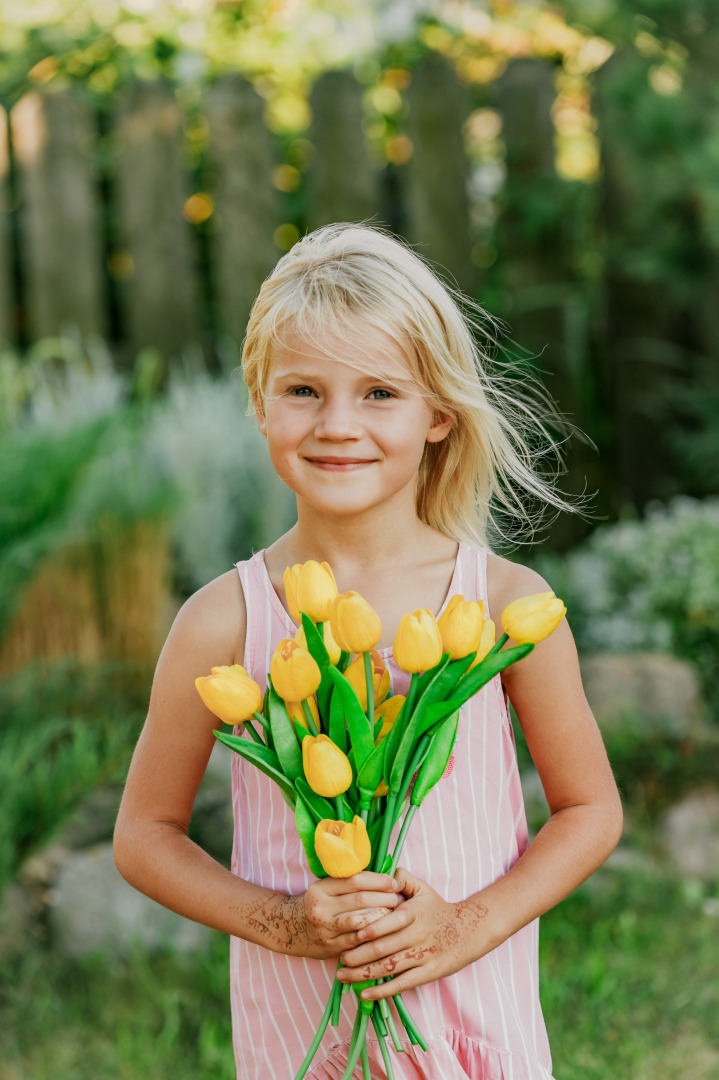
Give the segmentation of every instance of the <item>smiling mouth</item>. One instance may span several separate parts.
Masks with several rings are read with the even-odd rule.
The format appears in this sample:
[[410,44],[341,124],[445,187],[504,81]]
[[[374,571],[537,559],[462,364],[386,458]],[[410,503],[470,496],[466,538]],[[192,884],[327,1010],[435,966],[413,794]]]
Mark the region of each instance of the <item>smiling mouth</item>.
[[373,459],[362,459],[339,457],[331,457],[324,456],[320,457],[309,457],[305,459],[311,464],[327,470],[348,470],[368,465],[373,463]]

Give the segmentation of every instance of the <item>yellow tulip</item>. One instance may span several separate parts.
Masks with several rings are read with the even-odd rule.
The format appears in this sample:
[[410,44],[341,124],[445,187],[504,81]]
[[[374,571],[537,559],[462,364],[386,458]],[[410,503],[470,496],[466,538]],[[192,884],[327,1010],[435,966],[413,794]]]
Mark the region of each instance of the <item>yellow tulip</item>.
[[[334,639],[329,622],[325,621],[322,625],[324,643],[328,653],[331,663],[336,665],[340,659],[341,651]],[[301,624],[294,638],[303,648],[307,649],[306,637],[304,628]]]
[[361,817],[355,816],[351,823],[325,819],[319,822],[315,831],[315,851],[324,869],[330,876],[338,878],[347,878],[364,869],[369,865],[371,858],[371,847],[365,824]]
[[263,704],[263,695],[257,683],[252,680],[241,665],[212,667],[211,675],[198,677],[195,681],[196,688],[204,704],[226,724],[237,725],[250,718],[255,711],[261,711]]
[[[290,718],[296,729],[298,723],[307,731],[309,731],[309,727],[301,702],[285,701],[284,704]],[[305,699],[316,724],[317,732],[321,730],[320,718],[315,698],[312,696]]]
[[470,666],[470,669],[483,660],[487,655],[495,644],[496,630],[493,620],[487,619],[484,624],[480,641],[477,650],[477,654],[475,659]]
[[383,779],[379,784],[375,792],[373,797],[380,797],[385,796],[389,794],[389,790],[387,785]]
[[452,597],[445,610],[437,621],[442,641],[443,652],[449,653],[451,660],[461,659],[478,649],[485,621],[484,617],[485,607],[483,601],[466,601],[463,596],[457,595]]
[[277,693],[286,701],[300,701],[311,696],[319,687],[321,680],[320,669],[311,654],[290,637],[280,641],[272,658],[270,670],[273,685]]
[[283,582],[288,610],[295,622],[301,623],[301,615],[298,600],[297,589],[299,577],[301,570],[301,564],[295,564],[294,566],[286,568],[283,574]]
[[[390,674],[377,650],[371,649],[370,654],[372,669],[373,690],[375,707],[383,702],[390,690]],[[360,654],[349,666],[344,673],[345,677],[355,690],[363,709],[367,710],[367,687],[364,663],[364,657]]]
[[441,635],[433,614],[427,609],[418,609],[413,612],[405,614],[400,621],[394,644],[393,653],[395,661],[402,670],[411,673],[425,671],[435,666],[441,658],[443,649]]
[[318,794],[328,798],[334,798],[347,790],[352,782],[352,768],[346,755],[328,736],[321,734],[317,736],[306,736],[302,742],[302,755],[305,777],[310,787]]
[[375,741],[377,745],[391,730],[406,699],[404,695],[395,695],[385,700],[377,709],[375,713],[375,721],[382,720],[382,726]]
[[517,645],[530,643],[536,644],[551,634],[560,624],[566,613],[566,608],[561,599],[557,598],[553,592],[550,591],[519,599],[509,604],[502,613],[503,629]]
[[350,591],[335,597],[330,617],[331,628],[335,640],[342,650],[352,653],[361,653],[368,652],[377,645],[381,635],[381,622],[377,614],[367,601],[356,592]]

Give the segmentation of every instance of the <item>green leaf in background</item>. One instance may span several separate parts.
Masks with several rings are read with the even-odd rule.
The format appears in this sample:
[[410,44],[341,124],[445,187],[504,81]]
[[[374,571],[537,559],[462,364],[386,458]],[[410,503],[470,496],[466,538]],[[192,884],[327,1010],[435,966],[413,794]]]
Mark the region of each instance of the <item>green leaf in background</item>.
[[316,826],[315,821],[302,796],[297,798],[295,809],[295,822],[297,831],[303,844],[311,873],[318,878],[324,878],[328,876],[315,852],[314,839]]
[[278,784],[283,793],[293,806],[297,798],[294,786],[282,771],[277,754],[266,747],[247,739],[232,735],[213,731],[218,740],[238,753]]

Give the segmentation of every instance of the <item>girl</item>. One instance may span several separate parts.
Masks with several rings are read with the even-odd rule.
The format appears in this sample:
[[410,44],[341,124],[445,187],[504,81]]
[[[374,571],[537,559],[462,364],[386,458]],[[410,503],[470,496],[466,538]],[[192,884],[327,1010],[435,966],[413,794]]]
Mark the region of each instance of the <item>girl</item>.
[[[533,468],[527,433],[532,409],[485,373],[486,361],[450,292],[410,249],[377,228],[334,224],[307,236],[279,261],[253,306],[243,352],[243,372],[273,466],[297,496],[298,523],[272,545],[197,592],[178,615],[158,664],[146,723],[131,766],[116,829],[116,865],[133,885],[173,910],[231,935],[231,991],[237,1074],[241,1080],[291,1080],[312,1040],[340,958],[345,981],[387,979],[362,993],[374,999],[400,992],[430,1044],[428,1053],[409,1046],[394,1060],[398,1079],[551,1080],[551,1060],[538,997],[537,919],[601,865],[619,840],[621,807],[601,739],[582,690],[575,647],[566,622],[527,658],[496,678],[462,709],[454,762],[415,818],[396,877],[364,871],[347,880],[312,880],[289,812],[273,782],[233,754],[234,851],[230,873],[187,838],[195,794],[213,746],[215,721],[195,692],[194,679],[216,665],[242,664],[262,686],[275,644],[298,629],[288,613],[282,582],[284,567],[312,559],[330,562],[341,591],[358,590],[380,614],[384,630],[380,648],[398,693],[407,692],[407,677],[393,663],[390,648],[402,613],[429,606],[438,616],[452,594],[483,601],[496,617],[514,599],[548,589],[536,573],[490,552],[499,512],[521,518],[527,497],[564,505]],[[529,847],[507,699],[515,708],[551,809],[551,817]],[[308,1078],[338,1080],[344,1071],[354,1011],[344,997],[339,1029],[328,1028]],[[373,1077],[384,1076],[378,1047],[369,1041]]]

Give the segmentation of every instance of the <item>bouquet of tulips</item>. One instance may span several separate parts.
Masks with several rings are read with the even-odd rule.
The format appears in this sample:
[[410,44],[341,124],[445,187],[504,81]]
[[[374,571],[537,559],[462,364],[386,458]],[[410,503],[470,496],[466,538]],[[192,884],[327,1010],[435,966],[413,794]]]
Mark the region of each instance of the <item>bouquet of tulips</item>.
[[[408,694],[389,696],[390,676],[376,648],[382,634],[379,616],[357,592],[339,594],[329,564],[311,561],[286,568],[283,580],[290,613],[301,626],[295,639],[281,639],[273,655],[265,694],[240,665],[213,668],[211,675],[196,679],[196,686],[206,706],[228,725],[243,724],[250,738],[216,732],[215,736],[274,780],[292,810],[310,869],[316,877],[348,877],[366,868],[393,875],[414,814],[446,770],[457,732],[460,706],[507,666],[523,658],[559,625],[567,609],[551,592],[517,600],[505,609],[502,619],[504,633],[495,644],[495,628],[481,601],[465,601],[461,595],[453,596],[438,620],[425,608],[402,616],[392,652],[397,665],[411,676]],[[364,1001],[360,996],[344,1080],[361,1059],[364,1077],[370,1077],[365,1038],[370,1021],[375,1028],[389,1080],[394,1076],[387,1044],[390,1038],[397,1053],[403,1049],[387,1001]],[[335,979],[320,1026],[295,1080],[305,1076],[329,1022],[338,1025],[342,984]],[[398,994],[392,999],[411,1042],[426,1051],[427,1044]],[[392,851],[390,842],[393,828],[403,822]],[[357,996],[368,983],[353,985]],[[510,636],[516,645],[503,648]]]

